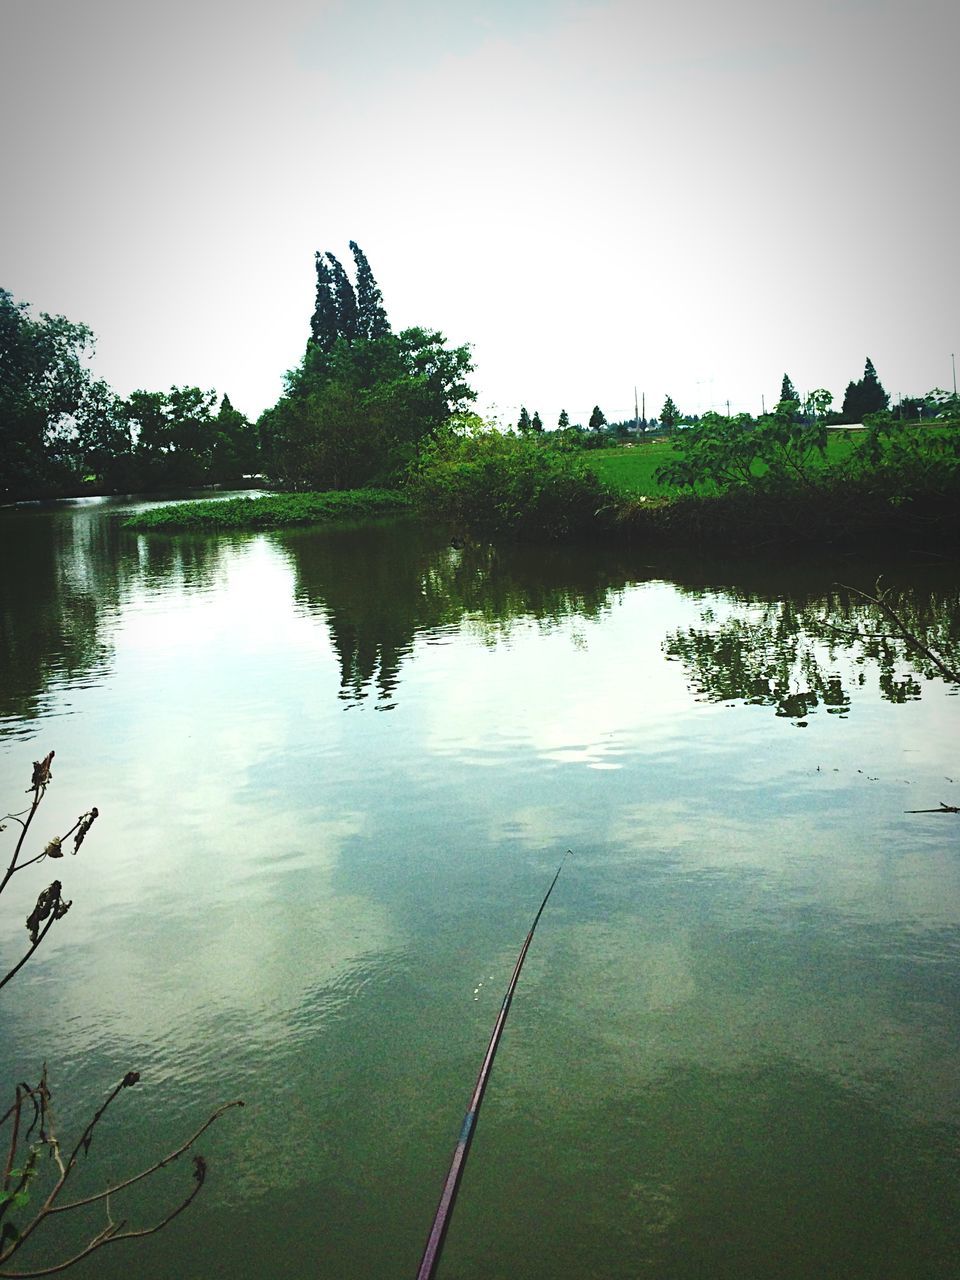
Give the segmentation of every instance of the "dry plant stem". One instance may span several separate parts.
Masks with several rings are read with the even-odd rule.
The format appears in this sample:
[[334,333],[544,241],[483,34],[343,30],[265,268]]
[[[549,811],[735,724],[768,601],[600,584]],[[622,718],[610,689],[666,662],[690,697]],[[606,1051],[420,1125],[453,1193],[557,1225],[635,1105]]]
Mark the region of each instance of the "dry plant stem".
[[21,1092],[22,1086],[18,1084],[16,1088],[14,1105],[3,1119],[5,1120],[13,1113],[13,1130],[2,1182],[2,1187],[5,1191],[8,1186],[14,1159],[19,1140],[20,1115],[23,1096]]
[[[16,871],[29,863],[18,866],[18,859],[29,828],[45,792],[46,785],[37,784],[33,787],[34,797],[29,809],[24,811],[28,815],[25,819],[19,814],[8,814],[5,818],[18,822],[21,827],[20,835],[16,843],[11,860],[0,883],[0,894]],[[30,859],[31,862],[38,859]]]
[[206,1169],[201,1157],[197,1156],[195,1160],[195,1178],[196,1184],[186,1198],[182,1201],[163,1219],[151,1227],[124,1232],[125,1220],[115,1223],[111,1222],[78,1252],[70,1258],[46,1268],[24,1271],[0,1271],[0,1276],[7,1280],[28,1280],[28,1278],[52,1275],[66,1270],[91,1254],[104,1245],[113,1242],[142,1238],[159,1232],[191,1204],[203,1185]]
[[236,1099],[221,1106],[211,1114],[200,1128],[178,1148],[145,1170],[100,1192],[80,1200],[61,1205],[54,1205],[50,1208],[49,1213],[65,1212],[97,1202],[129,1187],[172,1163],[185,1153],[220,1116],[232,1108],[245,1106],[243,1100]]
[[55,922],[62,917],[52,913],[35,941],[21,959],[0,981],[0,989],[7,984],[26,963],[38,948]]
[[[21,1231],[11,1231],[9,1219],[0,1240],[0,1277],[11,1280],[53,1275],[65,1271],[106,1244],[121,1240],[139,1239],[161,1231],[191,1204],[206,1180],[206,1163],[202,1155],[193,1155],[194,1186],[163,1218],[147,1227],[129,1230],[125,1219],[115,1223],[110,1210],[110,1196],[148,1178],[181,1157],[222,1114],[245,1103],[239,1099],[220,1106],[183,1144],[145,1169],[94,1194],[69,1203],[57,1203],[82,1153],[87,1153],[100,1120],[120,1092],[139,1083],[139,1072],[128,1072],[99,1107],[65,1160],[56,1134],[49,1126],[50,1096],[45,1065],[39,1085],[16,1084],[14,1103],[0,1119],[0,1127],[11,1120],[11,1134],[0,1184],[0,1221],[19,1200],[25,1200],[30,1181],[37,1173],[41,1151],[45,1146],[59,1173],[49,1194]],[[82,1208],[103,1202],[108,1222],[72,1256],[50,1266],[11,1272],[3,1267],[53,1214]],[[63,837],[54,837],[39,854],[21,863],[20,856],[28,833],[51,778],[50,766],[55,754],[52,750],[42,761],[34,762],[31,784],[32,799],[28,808],[4,818],[18,823],[20,831],[13,853],[0,881],[1,894],[15,873],[48,857],[62,858],[66,840],[73,835],[76,854],[99,813],[96,807],[81,815]],[[36,906],[26,922],[32,945],[19,962],[0,980],[2,989],[30,959],[56,921],[63,918],[72,903],[63,899],[61,881],[56,880],[38,897]],[[33,1119],[23,1134],[25,1105],[33,1106]],[[25,1159],[17,1157],[23,1143],[29,1144]],[[29,1142],[36,1128],[38,1135]]]
[[909,810],[903,812],[910,814],[939,813],[947,813],[956,814],[960,813],[960,807],[948,805],[941,801],[939,807],[916,810]]
[[[140,1075],[131,1071],[112,1091],[90,1121],[65,1162],[61,1157],[59,1145],[53,1135],[44,1135],[61,1173],[40,1209],[7,1249],[0,1249],[0,1266],[13,1256],[49,1216],[106,1201],[109,1221],[77,1254],[50,1267],[25,1271],[0,1270],[0,1277],[6,1278],[50,1275],[63,1271],[105,1244],[115,1241],[138,1238],[158,1232],[188,1207],[202,1186],[206,1175],[206,1165],[202,1156],[194,1156],[194,1176],[196,1183],[188,1195],[161,1220],[149,1227],[127,1231],[125,1219],[116,1224],[109,1217],[109,1197],[157,1172],[182,1156],[219,1117],[231,1108],[244,1105],[242,1100],[235,1100],[221,1106],[179,1147],[144,1170],[98,1193],[67,1204],[56,1203],[75,1167],[81,1151],[88,1151],[97,1124],[120,1091],[137,1083]],[[18,1086],[17,1102],[12,1110],[15,1114],[15,1131],[6,1167],[11,1169],[16,1150],[20,1111],[25,1093],[35,1093],[26,1086]],[[45,1108],[44,1093],[40,1105],[41,1115]]]

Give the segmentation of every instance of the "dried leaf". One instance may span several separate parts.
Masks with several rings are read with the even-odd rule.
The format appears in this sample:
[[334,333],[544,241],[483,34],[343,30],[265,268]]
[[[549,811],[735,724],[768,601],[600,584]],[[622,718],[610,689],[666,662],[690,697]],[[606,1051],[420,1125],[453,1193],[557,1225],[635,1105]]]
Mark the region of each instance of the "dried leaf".
[[60,880],[55,880],[48,888],[42,891],[38,897],[35,908],[26,921],[31,943],[36,943],[40,925],[52,915],[54,919],[60,919],[66,914],[72,903],[61,898],[62,887]]
[[33,769],[31,785],[27,790],[33,790],[37,788],[44,787],[52,780],[51,764],[56,751],[51,750],[43,760],[33,762]]
[[73,853],[76,854],[86,835],[95,820],[99,815],[98,807],[94,806],[87,814],[81,816],[78,820],[79,826],[74,838],[74,846]]
[[60,837],[53,837],[43,851],[43,855],[52,858],[62,858],[63,854]]

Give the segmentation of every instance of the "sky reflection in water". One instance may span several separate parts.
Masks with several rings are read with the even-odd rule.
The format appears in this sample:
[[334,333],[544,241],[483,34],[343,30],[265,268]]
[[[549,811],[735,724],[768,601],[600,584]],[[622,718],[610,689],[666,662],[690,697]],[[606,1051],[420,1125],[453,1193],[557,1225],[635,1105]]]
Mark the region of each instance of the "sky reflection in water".
[[[788,612],[749,585],[645,568],[610,552],[453,551],[440,536],[405,526],[206,541],[134,538],[104,512],[34,513],[30,553],[4,565],[32,602],[3,616],[7,669],[0,763],[5,796],[21,793],[33,756],[55,746],[58,760],[45,820],[98,804],[103,816],[80,857],[61,865],[74,908],[4,1004],[3,1078],[26,1075],[46,1055],[63,1095],[88,1105],[113,1078],[136,1065],[150,1088],[127,1110],[124,1142],[166,1146],[211,1104],[239,1092],[250,1105],[210,1140],[217,1176],[191,1218],[137,1255],[139,1275],[301,1275],[305,1252],[330,1276],[412,1273],[473,1076],[528,920],[565,848],[573,848],[524,973],[449,1245],[451,1275],[626,1275],[952,1276],[956,1256],[960,898],[956,820],[902,812],[956,799],[956,700],[942,681],[917,680],[894,702],[911,665],[803,631],[803,613],[842,612],[829,576],[792,585]],[[24,911],[4,896],[3,937],[17,937]],[[90,1274],[109,1276],[129,1262],[106,1254]],[[956,601],[956,585],[944,574],[929,592]]]

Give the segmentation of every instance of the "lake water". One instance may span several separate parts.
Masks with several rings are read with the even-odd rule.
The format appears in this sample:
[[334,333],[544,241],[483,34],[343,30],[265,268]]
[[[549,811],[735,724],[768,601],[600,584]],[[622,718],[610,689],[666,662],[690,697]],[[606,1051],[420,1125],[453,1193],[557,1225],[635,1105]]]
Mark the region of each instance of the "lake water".
[[[960,817],[904,811],[959,803],[957,690],[881,637],[878,611],[834,584],[870,591],[882,567],[904,613],[956,647],[960,575],[950,560],[878,566],[854,560],[747,569],[657,560],[638,551],[453,548],[442,533],[406,524],[207,539],[136,535],[119,527],[124,504],[93,501],[0,512],[0,793],[4,810],[23,805],[33,760],[55,748],[54,781],[41,808],[33,851],[95,803],[102,814],[77,857],[23,871],[0,900],[2,957],[19,956],[35,895],[58,874],[74,907],[0,999],[0,1068],[6,1092],[48,1065],[58,1124],[69,1139],[127,1069],[144,1079],[115,1103],[83,1174],[119,1177],[171,1149],[222,1100],[246,1099],[201,1140],[211,1173],[198,1202],[158,1237],[103,1249],[77,1277],[398,1278],[414,1276],[460,1123],[517,952],[558,863],[571,850],[528,957],[492,1077],[439,1275],[452,1279],[953,1278],[960,1276]],[[154,1204],[173,1204],[191,1171],[177,1165],[153,1186]]]

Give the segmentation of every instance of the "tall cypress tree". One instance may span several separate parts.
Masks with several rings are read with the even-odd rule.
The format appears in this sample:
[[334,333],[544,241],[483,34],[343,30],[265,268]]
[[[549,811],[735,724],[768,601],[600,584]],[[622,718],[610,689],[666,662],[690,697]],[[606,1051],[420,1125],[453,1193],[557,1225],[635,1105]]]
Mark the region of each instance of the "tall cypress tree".
[[852,380],[846,386],[841,413],[841,421],[848,423],[853,423],[859,421],[861,417],[860,400],[859,401],[860,383]]
[[542,433],[543,431],[543,423],[538,411],[535,410],[530,422],[531,430],[535,432]]
[[520,414],[517,426],[519,431],[523,434],[528,433],[531,429],[531,421],[529,413],[525,406],[521,406]]
[[562,408],[558,420],[558,428],[562,430],[569,427],[569,416],[566,410]]
[[796,401],[799,405],[799,396],[788,374],[784,372],[780,394],[780,402],[787,400]]
[[374,277],[367,258],[356,242],[351,240],[349,244],[356,266],[356,294],[358,313],[358,333],[361,338],[373,340],[388,335],[391,330],[385,310],[381,291]]
[[879,380],[874,366],[871,359],[867,357],[865,364],[864,376],[860,383],[861,403],[862,413],[878,412],[888,407],[889,397]]
[[857,382],[851,381],[847,386],[842,408],[842,420],[846,422],[859,422],[867,414],[881,411],[888,406],[889,396],[880,383],[871,359],[867,357],[863,378]]
[[333,294],[336,311],[337,331],[338,336],[352,343],[359,335],[357,298],[352,285],[342,265],[334,255],[328,251],[326,256],[330,265],[333,287]]
[[337,310],[333,287],[333,278],[321,252],[316,252],[315,257],[316,275],[317,279],[315,308],[311,321],[311,340],[324,352],[330,352],[338,336]]

